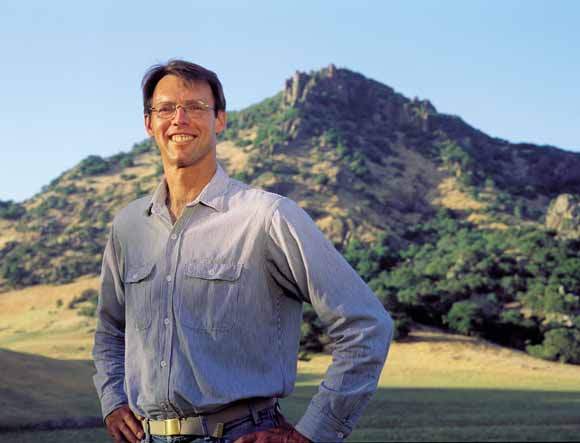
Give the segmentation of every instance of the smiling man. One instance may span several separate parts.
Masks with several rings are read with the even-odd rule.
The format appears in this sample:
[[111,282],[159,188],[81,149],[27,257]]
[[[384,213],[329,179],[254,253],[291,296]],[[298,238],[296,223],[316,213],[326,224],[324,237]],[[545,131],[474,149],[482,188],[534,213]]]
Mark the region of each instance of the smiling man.
[[[94,378],[108,431],[117,442],[281,442],[342,441],[351,431],[376,388],[392,336],[392,321],[378,300],[306,214],[290,199],[250,187],[229,178],[216,159],[217,136],[226,126],[226,105],[222,87],[215,73],[193,63],[177,60],[150,68],[142,81],[146,132],[155,139],[161,154],[165,176],[153,194],[130,203],[114,219],[104,256],[94,355],[97,372]],[[282,416],[277,400],[289,395],[295,385],[302,303],[311,303],[334,343],[333,360],[318,391],[295,428]]]

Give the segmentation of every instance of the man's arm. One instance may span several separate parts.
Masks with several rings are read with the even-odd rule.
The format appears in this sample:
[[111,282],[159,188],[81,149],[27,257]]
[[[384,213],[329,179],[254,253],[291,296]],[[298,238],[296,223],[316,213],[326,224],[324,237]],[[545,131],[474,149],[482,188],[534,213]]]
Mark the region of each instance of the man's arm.
[[101,403],[102,411],[108,431],[116,442],[138,442],[142,435],[142,428],[140,423],[129,409],[127,398],[124,388],[125,323],[124,286],[120,276],[122,271],[120,265],[122,259],[118,254],[119,246],[115,238],[113,226],[104,252],[101,277],[101,288],[97,312],[97,323],[93,353],[94,362],[97,372],[94,377],[94,381]]
[[320,231],[306,213],[290,200],[282,198],[275,209],[268,231],[269,237],[268,257],[272,274],[290,294],[312,304],[334,345],[332,363],[328,369],[317,393],[313,398],[305,414],[295,427],[299,432],[313,441],[340,441],[350,434],[377,386],[378,380],[386,358],[393,331],[393,322],[377,298],[352,268]]

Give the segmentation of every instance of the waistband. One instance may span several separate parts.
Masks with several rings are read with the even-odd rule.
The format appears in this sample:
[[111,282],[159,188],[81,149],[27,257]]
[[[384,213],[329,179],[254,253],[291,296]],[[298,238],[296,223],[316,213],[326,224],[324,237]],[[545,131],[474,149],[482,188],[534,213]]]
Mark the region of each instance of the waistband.
[[181,417],[162,420],[155,420],[139,417],[147,434],[165,436],[185,435],[208,436],[219,438],[223,436],[224,427],[230,422],[246,417],[251,416],[256,421],[259,412],[277,405],[277,398],[268,398],[266,399],[254,399],[237,402],[214,413],[187,417]]

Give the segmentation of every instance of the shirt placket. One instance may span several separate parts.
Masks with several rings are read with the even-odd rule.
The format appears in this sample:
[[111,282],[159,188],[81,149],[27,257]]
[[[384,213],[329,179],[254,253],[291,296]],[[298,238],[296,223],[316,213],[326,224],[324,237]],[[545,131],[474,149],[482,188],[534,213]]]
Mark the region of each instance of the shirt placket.
[[175,333],[175,313],[174,309],[175,303],[176,273],[178,268],[182,238],[182,234],[191,216],[191,210],[186,207],[181,216],[171,228],[165,252],[165,260],[162,295],[162,310],[165,314],[162,326],[162,348],[160,354],[163,357],[159,363],[162,376],[164,390],[161,405],[162,409],[167,412],[179,413],[177,407],[172,401],[170,394],[171,361],[173,350],[173,336]]

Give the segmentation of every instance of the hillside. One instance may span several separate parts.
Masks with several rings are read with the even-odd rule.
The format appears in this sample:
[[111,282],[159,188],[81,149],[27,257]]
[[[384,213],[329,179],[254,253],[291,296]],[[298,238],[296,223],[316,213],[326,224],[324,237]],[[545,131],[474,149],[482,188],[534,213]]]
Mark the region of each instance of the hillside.
[[[410,322],[418,322],[490,339],[550,359],[580,363],[580,254],[575,235],[555,235],[561,226],[578,226],[573,217],[546,230],[547,210],[559,195],[580,195],[580,155],[552,147],[516,144],[486,135],[455,116],[439,113],[428,100],[410,99],[363,75],[331,65],[319,71],[293,74],[280,93],[246,109],[228,114],[228,126],[218,146],[218,158],[233,177],[294,199],[310,213],[320,227],[369,284],[396,319],[398,337],[405,337]],[[0,202],[0,287],[5,290],[41,284],[69,283],[82,276],[97,276],[100,266],[100,258],[112,216],[126,203],[153,190],[162,173],[156,148],[150,139],[135,144],[130,151],[107,158],[91,156],[47,185],[41,193],[22,203]],[[327,344],[315,317],[307,309],[303,341],[304,349],[319,351]]]

